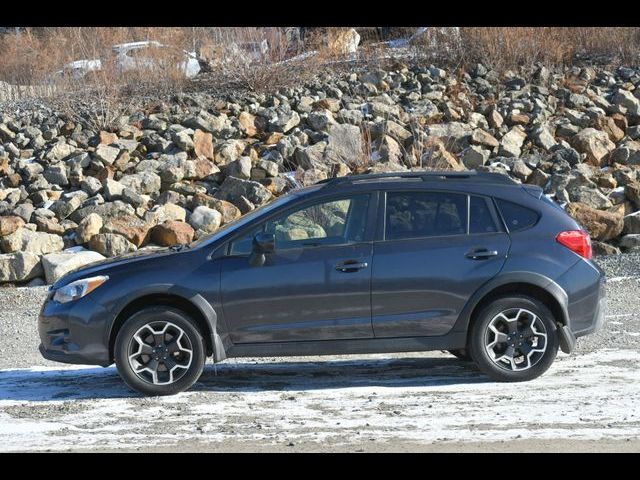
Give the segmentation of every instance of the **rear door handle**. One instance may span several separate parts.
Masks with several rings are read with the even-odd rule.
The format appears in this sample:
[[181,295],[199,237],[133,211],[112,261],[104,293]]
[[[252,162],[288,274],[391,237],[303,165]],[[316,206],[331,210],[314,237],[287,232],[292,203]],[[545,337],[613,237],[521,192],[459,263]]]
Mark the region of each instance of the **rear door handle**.
[[489,250],[485,248],[480,248],[476,249],[473,249],[466,253],[465,256],[470,259],[479,260],[487,259],[498,255],[498,252],[495,250]]
[[355,260],[347,260],[340,263],[335,266],[335,270],[346,273],[354,272],[368,267],[368,262],[359,262]]

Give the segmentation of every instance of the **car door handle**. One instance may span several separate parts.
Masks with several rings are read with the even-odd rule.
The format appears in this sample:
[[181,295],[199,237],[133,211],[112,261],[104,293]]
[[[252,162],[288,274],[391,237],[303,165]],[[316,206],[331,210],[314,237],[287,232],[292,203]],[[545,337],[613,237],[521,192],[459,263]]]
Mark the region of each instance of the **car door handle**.
[[368,267],[368,262],[359,262],[355,260],[347,260],[336,265],[335,268],[337,270],[345,273],[354,272]]
[[495,250],[489,250],[485,248],[477,248],[479,249],[474,249],[466,253],[465,257],[476,260],[481,260],[490,258],[498,255],[498,252]]

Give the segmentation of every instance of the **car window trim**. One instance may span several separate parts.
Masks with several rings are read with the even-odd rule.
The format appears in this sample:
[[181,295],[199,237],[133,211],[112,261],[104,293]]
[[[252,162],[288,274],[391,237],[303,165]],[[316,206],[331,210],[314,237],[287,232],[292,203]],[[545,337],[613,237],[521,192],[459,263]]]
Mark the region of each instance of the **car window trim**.
[[[365,228],[364,240],[360,242],[356,242],[340,244],[342,246],[346,246],[371,243],[373,239],[371,236],[371,219],[372,213],[376,210],[371,207],[377,203],[377,192],[373,191],[355,191],[348,193],[344,193],[311,198],[304,201],[270,213],[269,216],[246,226],[225,241],[226,243],[223,248],[225,257],[235,257],[246,258],[251,254],[235,255],[231,255],[231,244],[236,240],[255,228],[262,227],[269,221],[281,214],[285,215],[306,208],[315,204],[332,202],[351,199],[358,196],[369,195],[368,204],[367,222]],[[320,245],[301,247],[307,249],[331,246],[332,247],[340,246],[336,244],[328,244],[324,245]]]
[[[383,192],[383,206],[381,209],[382,221],[378,220],[382,225],[382,230],[379,229],[376,242],[388,242],[402,240],[415,240],[420,239],[443,238],[452,237],[469,236],[469,219],[470,211],[469,206],[470,200],[469,198],[471,194],[454,190],[436,190],[421,188],[399,189],[385,189]],[[388,193],[413,193],[411,192],[428,193],[449,193],[468,197],[466,200],[467,211],[466,232],[464,233],[447,235],[429,236],[410,237],[399,239],[386,239],[386,214]]]

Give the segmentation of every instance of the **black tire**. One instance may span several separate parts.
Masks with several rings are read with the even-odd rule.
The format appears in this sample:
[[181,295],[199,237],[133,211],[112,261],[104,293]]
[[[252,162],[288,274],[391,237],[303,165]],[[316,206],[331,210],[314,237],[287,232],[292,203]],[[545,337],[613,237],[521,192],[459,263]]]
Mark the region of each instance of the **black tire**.
[[[132,389],[142,394],[151,396],[172,395],[188,389],[198,380],[202,373],[206,358],[205,346],[202,335],[195,323],[190,317],[180,310],[168,307],[159,306],[146,308],[132,315],[124,324],[118,333],[115,343],[114,355],[118,372],[126,384]],[[133,336],[140,330],[147,325],[157,328],[162,325],[163,321],[182,330],[186,337],[181,341],[190,347],[191,354],[190,362],[185,361],[185,366],[176,370],[181,376],[171,383],[156,384],[139,376],[134,370],[129,360],[130,349],[135,347]],[[161,362],[165,371],[159,373],[168,374],[165,364]],[[182,351],[173,355],[186,355]],[[161,374],[157,373],[158,379]],[[150,375],[143,372],[143,375]]]
[[[535,298],[522,295],[511,295],[496,299],[482,309],[474,320],[470,330],[469,349],[472,357],[480,370],[494,380],[502,382],[514,382],[531,380],[543,374],[552,364],[557,354],[559,342],[554,316],[544,304]],[[502,312],[510,311],[510,309],[524,309],[536,315],[542,323],[546,332],[546,338],[544,352],[540,354],[536,362],[531,361],[531,366],[523,370],[511,370],[505,365],[496,363],[487,351],[488,340],[493,333],[488,333],[490,323]],[[505,341],[504,345],[509,345]]]
[[462,349],[449,350],[447,351],[456,357],[464,361],[472,361],[471,355],[467,349],[464,348]]

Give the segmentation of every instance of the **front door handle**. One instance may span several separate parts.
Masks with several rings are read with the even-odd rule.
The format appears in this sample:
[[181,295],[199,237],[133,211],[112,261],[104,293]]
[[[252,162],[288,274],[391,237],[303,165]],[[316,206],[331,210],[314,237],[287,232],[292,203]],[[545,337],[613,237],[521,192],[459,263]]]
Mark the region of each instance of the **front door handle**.
[[473,249],[466,253],[465,256],[470,259],[479,260],[487,259],[498,255],[498,252],[495,250],[489,250],[485,248],[476,248],[478,249]]
[[347,260],[340,263],[335,266],[335,270],[346,273],[355,272],[368,267],[368,262],[359,262],[355,260]]

